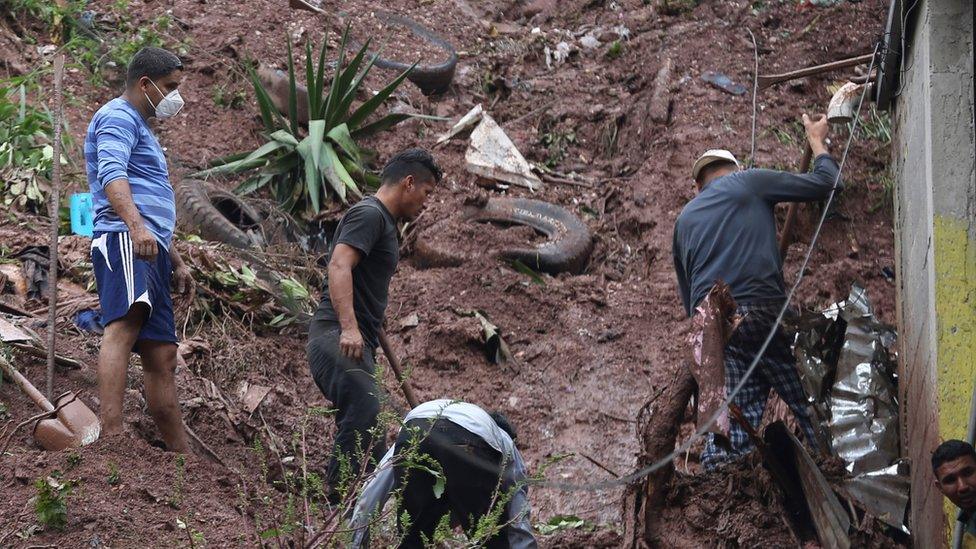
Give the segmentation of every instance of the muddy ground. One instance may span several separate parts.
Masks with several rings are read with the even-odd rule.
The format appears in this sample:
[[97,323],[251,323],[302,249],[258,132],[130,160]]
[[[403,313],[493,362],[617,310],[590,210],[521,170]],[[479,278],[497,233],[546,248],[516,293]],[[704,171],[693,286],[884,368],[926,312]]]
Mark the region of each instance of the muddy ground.
[[[455,397],[505,412],[513,421],[530,468],[537,468],[558,456],[572,454],[547,469],[547,478],[565,483],[609,479],[608,473],[576,454],[586,454],[620,475],[630,470],[636,457],[635,414],[685,353],[685,320],[676,289],[670,253],[672,222],[693,193],[688,173],[697,154],[710,147],[728,147],[742,159],[749,157],[751,97],[729,95],[702,82],[701,73],[716,69],[749,86],[754,59],[747,26],[759,42],[761,71],[775,73],[872,51],[886,7],[878,0],[802,9],[796,2],[707,1],[690,11],[669,15],[642,1],[486,2],[397,0],[381,6],[428,24],[455,44],[460,60],[454,85],[446,95],[428,99],[409,83],[391,101],[428,114],[457,118],[481,102],[529,160],[586,177],[589,188],[551,183],[533,196],[561,204],[582,216],[597,244],[586,273],[545,278],[543,285],[485,255],[458,267],[419,270],[407,256],[394,279],[387,322],[394,344],[411,369],[412,383],[421,399]],[[262,454],[294,455],[304,446],[310,470],[323,470],[333,429],[332,420],[307,412],[327,404],[307,373],[302,325],[271,328],[231,307],[209,316],[201,302],[178,304],[178,331],[193,343],[179,377],[186,421],[225,461],[227,468],[191,455],[184,465],[152,444],[156,434],[142,407],[139,361],[131,370],[126,412],[129,434],[71,452],[47,453],[34,448],[28,435],[19,432],[0,464],[0,534],[3,544],[128,547],[189,545],[193,531],[212,546],[257,545],[259,533],[281,521],[281,513],[245,502],[263,475]],[[144,25],[167,10],[177,22],[162,32],[167,44],[184,48],[186,112],[156,127],[173,164],[196,169],[212,158],[256,146],[261,125],[239,62],[254,58],[283,68],[286,38],[336,41],[343,20],[350,21],[353,39],[363,41],[378,3],[325,1],[326,16],[288,9],[284,0],[178,0],[165,4],[135,0],[120,12],[116,2],[97,0],[89,8]],[[816,308],[846,296],[853,281],[866,285],[881,320],[894,320],[894,287],[881,273],[894,262],[890,201],[882,181],[888,148],[882,140],[861,138],[851,148],[838,214],[827,223],[795,301]],[[822,111],[830,95],[826,87],[845,72],[763,90],[759,96],[756,166],[795,169],[801,155],[798,114]],[[617,546],[621,490],[563,491],[543,486],[532,488],[533,523],[575,514],[594,526],[541,537],[544,547]],[[685,546],[789,545],[789,534],[781,520],[714,519],[714,509],[698,509],[701,520],[688,520],[690,510],[680,493],[673,498],[672,534]],[[464,143],[461,139],[436,150],[447,175],[418,226],[422,230],[451,215],[485,184],[463,170]],[[78,483],[69,501],[69,525],[64,532],[31,530],[33,482],[57,470]],[[95,362],[99,337],[80,332],[62,317],[58,350],[87,364],[85,369],[59,372],[58,389],[73,389],[96,408]],[[95,109],[120,91],[117,85],[92,86],[85,69],[71,69],[67,81],[73,159],[80,162],[84,128]],[[382,159],[407,146],[430,146],[448,123],[409,122],[370,141]],[[456,311],[479,309],[501,329],[516,359],[503,367],[486,361],[477,321]],[[43,218],[19,213],[0,220],[4,246],[11,251],[42,240]],[[665,58],[673,60],[669,122],[656,124],[647,115],[654,77]],[[34,45],[18,42],[8,20],[2,33],[6,73],[44,63]],[[793,281],[814,223],[809,208],[800,211],[799,242],[791,246],[785,273]],[[0,389],[11,423],[27,418],[34,410],[10,385]],[[492,232],[452,226],[438,238],[470,238],[465,247],[490,249]],[[242,411],[239,396],[244,382],[272,389],[254,413]],[[744,507],[734,499],[716,503],[733,514],[770,512],[763,497]],[[565,40],[574,48],[566,62],[547,65],[545,51]],[[42,362],[18,356],[17,363],[33,380],[42,380]],[[84,241],[65,259],[84,281]],[[374,91],[394,74],[376,70],[367,83]],[[580,45],[579,38],[589,30],[601,44],[592,50]],[[181,249],[196,257],[206,245],[182,241]],[[85,179],[75,164],[71,186],[82,190]],[[840,153],[847,130],[837,130],[832,150]],[[228,104],[216,98],[238,92],[246,99]],[[492,193],[529,196],[528,191],[514,187]],[[393,390],[391,406],[403,409],[403,398]],[[696,472],[694,454],[680,469]],[[304,445],[291,443],[304,430]],[[416,314],[417,326],[401,325]],[[696,490],[690,480],[680,490]]]

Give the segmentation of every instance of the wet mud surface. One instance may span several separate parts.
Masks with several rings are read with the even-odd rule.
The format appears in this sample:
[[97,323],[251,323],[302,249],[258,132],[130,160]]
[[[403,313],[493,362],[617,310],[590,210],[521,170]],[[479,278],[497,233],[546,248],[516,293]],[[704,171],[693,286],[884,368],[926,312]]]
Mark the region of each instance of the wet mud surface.
[[[636,457],[635,415],[685,354],[686,325],[670,258],[672,223],[693,192],[689,175],[695,157],[706,148],[728,147],[742,160],[749,155],[751,97],[725,94],[699,80],[705,70],[721,70],[738,82],[751,84],[753,53],[745,26],[757,33],[763,72],[779,72],[869,52],[884,18],[885,2],[874,0],[800,11],[794,3],[706,2],[686,14],[663,15],[641,2],[436,2],[383,2],[383,9],[412,16],[451,40],[461,56],[454,86],[444,96],[427,98],[408,82],[390,104],[454,119],[481,102],[529,160],[587,177],[589,188],[551,183],[535,195],[514,187],[488,193],[546,199],[577,213],[590,227],[596,243],[588,269],[581,275],[543,276],[544,286],[485,253],[454,267],[418,269],[407,253],[392,284],[387,327],[420,399],[460,398],[507,414],[520,433],[519,443],[531,469],[565,453],[590,455],[621,475],[631,470]],[[121,547],[187,545],[180,518],[215,546],[252,546],[274,517],[248,515],[237,504],[263,474],[258,454],[246,441],[257,432],[278,442],[278,452],[293,456],[293,436],[304,428],[309,467],[324,470],[334,425],[327,416],[305,420],[308,409],[327,405],[307,372],[302,325],[271,328],[240,318],[202,318],[186,303],[177,303],[178,332],[195,343],[178,375],[186,423],[223,458],[228,468],[190,456],[183,467],[152,443],[157,436],[145,412],[140,367],[131,367],[125,411],[129,434],[71,452],[46,453],[34,447],[28,434],[19,431],[0,464],[0,534],[32,524],[33,481],[57,470],[79,483],[69,501],[69,528],[64,532],[36,532],[28,542],[12,536],[7,543]],[[177,0],[166,5],[181,22],[167,33],[186,46],[185,113],[156,127],[173,164],[196,169],[212,158],[255,147],[261,128],[246,79],[234,63],[250,57],[285,68],[285,38],[338,41],[341,18],[289,10],[285,1]],[[826,225],[795,301],[803,306],[820,307],[847,295],[853,281],[866,286],[881,320],[894,321],[894,286],[880,272],[893,264],[893,238],[882,174],[889,152],[878,140],[854,140],[837,213]],[[727,478],[697,477],[694,453],[670,492],[662,546],[793,546],[788,529],[776,515],[769,485],[740,473]],[[435,151],[446,175],[414,231],[476,253],[502,242],[539,242],[532,230],[451,221],[467,198],[485,186],[464,170],[464,139],[458,139]],[[801,112],[823,111],[836,73],[766,90],[760,93],[756,165],[794,170],[803,150],[795,123]],[[531,491],[534,523],[559,515],[576,515],[597,526],[594,531],[568,530],[539,538],[544,547],[615,547],[619,542],[621,488],[581,493],[537,485]],[[95,409],[98,336],[81,333],[62,317],[58,350],[87,364],[85,369],[58,373],[58,386],[72,389]],[[88,118],[118,87],[91,88],[81,71],[68,73],[67,89],[75,98],[68,111],[77,161]],[[451,123],[413,121],[369,141],[383,159],[407,146],[429,146]],[[486,361],[479,322],[458,312],[477,309],[499,327],[515,358],[503,366]],[[665,57],[672,58],[670,122],[657,124],[646,115],[655,75]],[[14,249],[43,241],[44,220],[23,214],[0,222],[4,246]],[[610,478],[609,474],[574,454],[549,467],[546,476],[554,481],[584,483]],[[804,205],[785,269],[787,283],[794,281],[819,209]],[[35,412],[27,400],[5,383],[0,398],[17,423]],[[271,390],[253,414],[241,409],[244,382]],[[152,20],[164,8],[157,2],[132,1],[127,15],[137,22]],[[355,17],[379,5],[359,1],[322,3],[325,10]],[[218,106],[213,99],[216,88],[247,91],[247,102],[237,107]],[[545,49],[555,50],[561,40],[574,46],[566,61],[547,67]],[[33,381],[43,380],[43,362],[23,358],[16,362]],[[600,46],[591,50],[580,45],[577,36],[599,27]],[[376,91],[395,74],[377,69],[367,82]],[[84,243],[65,265],[84,270]],[[17,61],[29,67],[40,59],[26,46]],[[388,377],[392,409],[407,407]],[[623,44],[617,58],[606,55],[615,35]],[[840,153],[846,129],[833,135],[833,152]],[[364,40],[368,24],[353,25],[353,39]],[[112,2],[97,0],[91,9],[109,11]],[[630,31],[626,39],[609,31],[621,24]],[[108,482],[113,463],[121,475],[118,483]],[[85,180],[76,174],[73,189],[83,189]],[[237,180],[215,182],[230,189]]]

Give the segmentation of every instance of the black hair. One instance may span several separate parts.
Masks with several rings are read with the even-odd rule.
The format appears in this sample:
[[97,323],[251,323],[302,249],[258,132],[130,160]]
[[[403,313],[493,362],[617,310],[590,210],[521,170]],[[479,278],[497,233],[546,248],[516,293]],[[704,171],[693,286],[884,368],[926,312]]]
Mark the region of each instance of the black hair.
[[426,181],[433,178],[434,183],[439,183],[442,177],[442,170],[436,163],[432,155],[426,150],[418,148],[411,148],[400,152],[388,161],[383,169],[381,178],[384,185],[397,183],[410,174],[420,181]]
[[183,64],[177,55],[164,49],[153,47],[144,47],[137,52],[129,63],[127,70],[126,82],[127,86],[131,86],[137,82],[144,76],[154,80],[168,75],[174,71],[183,69]]
[[952,461],[961,457],[970,456],[976,459],[976,450],[972,444],[959,440],[954,439],[945,441],[938,446],[932,455],[931,460],[933,473],[941,466],[947,462]]
[[490,416],[500,428],[510,436],[513,441],[517,438],[517,434],[514,428],[511,424],[506,416],[502,412],[494,411],[489,413]]

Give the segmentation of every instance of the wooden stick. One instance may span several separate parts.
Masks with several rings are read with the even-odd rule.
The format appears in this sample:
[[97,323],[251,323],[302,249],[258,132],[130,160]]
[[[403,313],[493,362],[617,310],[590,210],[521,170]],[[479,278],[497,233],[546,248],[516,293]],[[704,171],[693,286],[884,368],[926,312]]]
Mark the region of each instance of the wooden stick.
[[[791,239],[797,213],[797,203],[793,202],[789,204],[780,239],[780,251],[781,257],[785,258],[788,248],[791,243]],[[800,164],[800,173],[806,173],[809,169],[812,159],[812,150],[809,144],[807,144]]]
[[50,257],[48,271],[48,304],[49,308],[48,323],[48,342],[46,392],[48,399],[53,398],[56,331],[57,311],[58,242],[61,175],[63,97],[62,87],[65,58],[64,51],[59,51],[54,60],[54,125],[51,191],[49,205],[49,214],[51,221],[51,238],[49,246]]
[[619,479],[620,475],[611,469],[601,463],[592,457],[582,452],[578,452],[578,456],[579,455],[601,469],[612,475],[614,477]]
[[870,62],[874,55],[873,53],[867,54],[855,57],[784,73],[771,75],[760,75],[758,78],[758,88],[763,89],[778,83],[794,79],[857,65]]
[[384,330],[380,329],[377,335],[381,346],[402,389],[405,397],[409,405],[413,408],[419,406],[419,401],[407,381],[403,375],[401,365],[394,352],[391,344]]
[[[11,343],[12,347],[23,351],[38,358],[45,358],[50,355],[50,351],[36,346],[34,342],[28,343]],[[84,364],[74,359],[56,354],[55,355],[55,364],[62,366],[69,369],[84,369]]]

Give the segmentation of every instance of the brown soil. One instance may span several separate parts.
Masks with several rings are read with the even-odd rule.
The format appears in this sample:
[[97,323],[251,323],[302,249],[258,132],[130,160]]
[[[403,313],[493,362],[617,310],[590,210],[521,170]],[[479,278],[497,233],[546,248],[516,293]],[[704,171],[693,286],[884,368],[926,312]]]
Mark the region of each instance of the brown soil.
[[[370,50],[389,60],[409,64],[416,62],[421,66],[438,64],[448,59],[449,52],[420,37],[401,25],[393,24],[375,12],[371,12],[364,17],[349,18],[351,31],[370,40]],[[436,18],[428,17],[422,17],[414,20],[422,25],[437,24]],[[427,27],[432,29],[437,27]]]
[[[742,159],[748,155],[751,101],[706,86],[698,77],[706,70],[722,70],[737,82],[750,83],[753,55],[745,26],[757,33],[763,72],[779,72],[871,51],[887,7],[882,0],[797,11],[795,3],[706,2],[687,13],[666,17],[639,0],[613,2],[567,1],[527,22],[504,15],[521,13],[521,3],[496,0],[476,4],[495,31],[472,19],[468,2],[417,3],[398,0],[381,6],[411,16],[453,41],[461,56],[453,90],[442,98],[426,98],[410,83],[394,95],[422,112],[458,118],[480,101],[530,161],[552,161],[559,172],[577,172],[598,183],[593,189],[551,184],[535,196],[578,211],[594,233],[596,246],[586,274],[548,278],[544,287],[486,256],[458,267],[421,270],[404,260],[394,280],[387,318],[393,343],[410,368],[419,398],[455,397],[507,413],[520,432],[519,441],[531,469],[563,453],[586,453],[620,474],[631,470],[636,455],[635,414],[685,354],[685,320],[676,291],[670,256],[672,221],[693,194],[688,175],[695,156],[704,149],[727,145]],[[34,480],[58,470],[79,483],[69,501],[70,522],[65,532],[34,532],[28,541],[10,535],[3,544],[125,547],[187,545],[187,532],[175,525],[178,517],[216,546],[257,546],[256,533],[280,522],[282,506],[238,506],[255,495],[271,439],[282,456],[293,455],[292,436],[305,430],[309,468],[323,470],[333,430],[332,419],[316,416],[304,424],[307,409],[327,405],[306,371],[303,327],[269,328],[245,314],[209,316],[196,304],[179,303],[177,317],[182,335],[198,344],[179,375],[185,420],[230,468],[189,457],[179,491],[175,458],[152,445],[156,435],[144,411],[140,367],[132,367],[125,412],[131,434],[77,450],[81,462],[71,467],[68,452],[44,453],[21,431],[0,463],[0,536],[36,523],[30,508]],[[182,94],[188,101],[185,114],[157,126],[172,161],[194,168],[215,157],[256,146],[261,128],[247,82],[236,63],[248,57],[285,66],[285,36],[308,35],[316,43],[327,28],[335,45],[340,19],[287,9],[285,1],[176,0],[166,5],[184,25],[172,25],[165,38],[188,45]],[[888,152],[874,140],[857,139],[850,153],[839,210],[847,218],[828,221],[795,301],[815,308],[846,296],[853,281],[866,285],[881,320],[894,321],[894,288],[880,273],[893,262],[891,219],[880,178]],[[740,475],[726,478],[682,477],[673,490],[664,535],[680,545],[793,545],[768,489],[747,487]],[[772,128],[788,130],[801,112],[823,110],[829,97],[830,75],[761,92],[756,165],[794,168],[802,152],[799,143],[775,137]],[[571,493],[540,485],[531,491],[534,522],[572,513],[601,526],[595,534],[575,530],[541,538],[550,547],[615,546],[621,489]],[[458,140],[436,151],[446,175],[418,229],[422,231],[455,212],[480,186],[463,168],[464,142]],[[88,363],[87,369],[58,373],[58,389],[72,389],[97,409],[95,370],[99,338],[79,332],[63,317],[58,351]],[[581,51],[549,71],[542,51],[589,25],[630,29],[619,59],[606,59],[603,49]],[[82,70],[67,74],[73,160],[79,162],[86,123],[98,106],[118,93],[118,87],[92,88]],[[449,125],[414,121],[371,141],[381,159],[406,146],[429,146]],[[666,127],[643,117],[655,73],[665,55],[674,61],[671,121]],[[485,360],[478,322],[455,311],[481,309],[502,331],[516,359],[504,367]],[[14,251],[40,237],[45,220],[25,215],[0,221],[4,245]],[[547,468],[548,479],[587,483],[610,475],[576,455]],[[813,226],[808,208],[804,208],[785,269],[792,282]],[[253,415],[242,411],[237,392],[244,381],[272,388],[268,397]],[[14,422],[35,412],[14,388],[4,384],[0,396]],[[125,14],[140,26],[160,14],[159,2],[133,0]],[[323,1],[324,11],[361,17],[379,3]],[[249,91],[247,104],[225,108],[212,101],[217,87]],[[40,63],[34,46],[20,45],[21,54],[0,64],[0,72]],[[17,356],[16,362],[33,381],[44,379],[42,362]],[[376,69],[366,84],[377,91],[394,74]],[[89,8],[108,13],[113,1],[97,0]],[[84,189],[84,175],[75,171],[69,187]],[[118,467],[121,482],[109,485],[110,463]],[[400,329],[401,321],[415,313],[420,324]],[[463,237],[468,228],[454,225],[446,233]],[[836,132],[834,150],[840,151],[845,134]],[[403,410],[403,398],[394,391],[392,404]],[[254,440],[264,440],[264,453],[253,450]],[[542,19],[541,35],[529,32]]]

